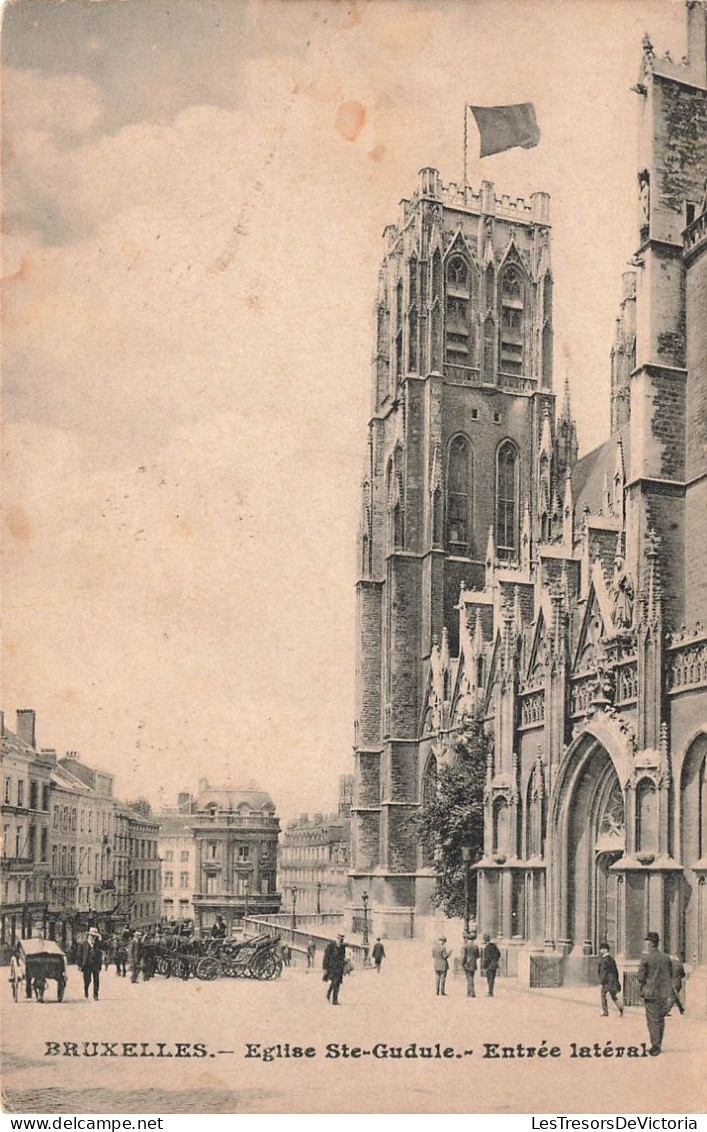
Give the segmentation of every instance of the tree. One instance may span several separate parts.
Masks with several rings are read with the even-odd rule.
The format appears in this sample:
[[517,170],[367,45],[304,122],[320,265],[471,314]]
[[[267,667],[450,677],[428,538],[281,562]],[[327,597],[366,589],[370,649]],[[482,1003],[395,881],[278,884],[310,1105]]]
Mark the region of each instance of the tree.
[[423,807],[414,819],[422,845],[434,865],[436,884],[433,902],[449,916],[462,916],[464,911],[464,868],[462,854],[462,845],[470,846],[472,863],[482,855],[484,822],[483,803],[487,755],[491,741],[485,733],[482,712],[477,709],[464,717],[454,748],[454,758],[438,770],[437,789],[425,799]]

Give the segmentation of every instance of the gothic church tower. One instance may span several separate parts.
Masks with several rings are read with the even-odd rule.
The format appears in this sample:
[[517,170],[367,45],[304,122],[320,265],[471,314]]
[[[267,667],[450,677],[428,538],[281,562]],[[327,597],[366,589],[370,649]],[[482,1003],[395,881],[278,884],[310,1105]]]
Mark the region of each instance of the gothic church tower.
[[[562,531],[564,478],[577,458],[576,432],[566,400],[556,434],[552,366],[553,330],[549,196],[538,191],[527,201],[496,196],[493,184],[484,181],[480,190],[443,184],[436,169],[422,169],[415,192],[402,205],[400,221],[384,230],[385,252],[379,278],[372,396],[359,537],[357,696],[355,734],[356,785],[353,808],[353,912],[362,908],[361,892],[370,894],[376,931],[393,937],[413,934],[415,917],[429,912],[434,879],[408,820],[420,804],[434,772],[421,735],[451,726],[445,715],[452,698],[449,658],[460,654],[459,591],[483,589],[491,571],[498,583],[476,629],[488,638],[501,618],[505,587],[529,579],[532,545]],[[430,704],[430,681],[435,687],[436,718],[422,720]]]

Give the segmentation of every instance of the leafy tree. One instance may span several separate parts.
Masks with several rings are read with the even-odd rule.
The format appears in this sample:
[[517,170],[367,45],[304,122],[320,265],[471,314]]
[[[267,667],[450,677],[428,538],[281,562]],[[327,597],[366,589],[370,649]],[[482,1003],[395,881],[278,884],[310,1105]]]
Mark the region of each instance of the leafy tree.
[[[484,730],[482,713],[478,709],[465,716],[454,747],[455,758],[438,769],[437,789],[413,820],[423,846],[435,869],[436,885],[433,902],[449,916],[462,916],[464,912],[464,872],[462,845],[470,846],[472,863],[481,858],[483,847],[483,800],[487,754],[490,741]],[[472,872],[472,881],[475,889],[475,879]]]

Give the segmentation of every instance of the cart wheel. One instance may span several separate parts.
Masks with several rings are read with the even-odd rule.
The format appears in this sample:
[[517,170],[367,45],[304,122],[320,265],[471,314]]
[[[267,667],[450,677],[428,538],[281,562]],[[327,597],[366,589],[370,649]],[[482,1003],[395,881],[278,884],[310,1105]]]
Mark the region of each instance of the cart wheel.
[[180,957],[176,957],[171,964],[171,974],[177,978],[184,978],[186,973],[188,975],[188,967],[186,962]]
[[57,987],[57,998],[59,1002],[63,1001],[67,981],[66,977],[62,977],[58,980]]
[[197,963],[195,973],[198,978],[204,980],[212,980],[223,974],[223,970],[220,962],[214,955],[202,957]]
[[251,968],[253,977],[260,980],[270,980],[277,977],[280,972],[277,966],[277,962],[275,958],[270,952],[256,959]]

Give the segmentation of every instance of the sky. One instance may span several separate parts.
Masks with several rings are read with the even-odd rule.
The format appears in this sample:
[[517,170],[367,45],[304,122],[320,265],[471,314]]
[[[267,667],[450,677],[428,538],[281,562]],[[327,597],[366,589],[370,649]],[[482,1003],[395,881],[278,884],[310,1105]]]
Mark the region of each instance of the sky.
[[582,454],[607,435],[609,354],[625,266],[636,245],[636,83],[644,31],[678,60],[684,52],[684,5],[676,0],[362,0],[11,0],[3,10],[3,458],[4,464],[3,705],[13,727],[15,708],[36,708],[39,743],[113,772],[117,796],[168,803],[205,774],[211,782],[256,783],[270,791],[282,816],[336,808],[338,775],[352,771],[355,640],[355,545],[370,393],[373,307],[384,226],[398,217],[398,202],[414,190],[418,168],[435,165],[446,182],[461,178],[463,105],[534,101],[542,136],[538,147],[478,159],[478,136],[470,124],[469,180],[476,188],[484,178],[514,197],[545,189],[552,197],[556,389],[569,377]]

